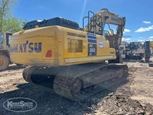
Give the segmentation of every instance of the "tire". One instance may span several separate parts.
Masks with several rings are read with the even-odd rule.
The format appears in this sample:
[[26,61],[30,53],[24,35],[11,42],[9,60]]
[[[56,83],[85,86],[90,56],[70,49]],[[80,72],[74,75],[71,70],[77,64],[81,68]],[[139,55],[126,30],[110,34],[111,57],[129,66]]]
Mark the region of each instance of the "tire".
[[5,55],[0,55],[0,71],[6,70],[8,68],[9,64],[9,62],[10,62],[8,57]]

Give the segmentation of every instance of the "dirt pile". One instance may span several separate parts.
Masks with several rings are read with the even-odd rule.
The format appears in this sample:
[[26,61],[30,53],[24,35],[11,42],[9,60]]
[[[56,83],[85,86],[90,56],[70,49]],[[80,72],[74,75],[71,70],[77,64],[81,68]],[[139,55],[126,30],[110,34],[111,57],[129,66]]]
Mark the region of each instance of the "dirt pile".
[[105,113],[109,115],[153,115],[153,106],[149,104],[148,104],[144,106],[138,101],[130,99],[128,96],[122,95],[108,95],[110,96],[106,96],[100,103],[99,101],[97,108],[98,106],[98,112],[99,110],[103,113]]
[[[6,71],[0,72],[0,115],[55,115],[153,115],[153,68],[149,68],[147,64],[139,63],[128,63],[129,69],[129,71],[128,82],[121,86],[122,87],[115,88],[114,87],[115,91],[111,90],[110,91],[106,90],[102,92],[95,95],[89,99],[83,102],[74,102],[64,98],[49,91],[45,91],[45,90],[33,84],[26,83],[23,79],[22,77],[22,73],[23,69],[10,69]],[[3,106],[4,101],[8,99],[15,97],[24,97],[32,99],[36,101],[38,105],[37,108],[32,111],[27,112],[23,113],[17,113],[10,111],[6,110]],[[146,103],[151,103],[149,104]]]

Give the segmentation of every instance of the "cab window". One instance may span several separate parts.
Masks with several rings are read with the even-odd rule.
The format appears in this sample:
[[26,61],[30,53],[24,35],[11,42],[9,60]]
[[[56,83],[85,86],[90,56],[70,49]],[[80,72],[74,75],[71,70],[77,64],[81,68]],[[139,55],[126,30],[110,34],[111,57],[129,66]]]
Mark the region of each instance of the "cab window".
[[1,34],[0,32],[0,44],[3,44],[3,37],[4,37],[2,32]]
[[12,35],[11,33],[7,33],[6,36],[6,43],[9,47],[10,45],[10,43]]

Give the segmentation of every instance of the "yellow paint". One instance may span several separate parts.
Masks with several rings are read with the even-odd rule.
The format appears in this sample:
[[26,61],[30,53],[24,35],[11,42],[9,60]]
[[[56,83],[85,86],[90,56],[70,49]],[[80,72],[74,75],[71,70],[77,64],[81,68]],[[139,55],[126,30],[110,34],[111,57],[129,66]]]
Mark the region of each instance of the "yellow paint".
[[[58,26],[47,26],[49,27],[33,28],[35,29],[26,30],[20,34],[20,32],[14,33],[12,37],[12,40],[10,45],[12,50],[13,47],[14,49],[14,45],[18,43],[18,50],[20,44],[24,44],[28,39],[28,43],[33,43],[38,42],[42,43],[42,51],[40,52],[36,52],[30,53],[28,52],[29,48],[29,44],[26,45],[26,52],[10,52],[10,58],[12,62],[20,64],[25,64],[30,65],[30,64],[34,65],[45,66],[61,66],[73,64],[77,64],[84,63],[102,61],[116,58],[114,49],[109,47],[109,41],[105,39],[105,37],[98,35],[96,35],[97,41],[96,46],[97,44],[97,55],[95,56],[88,56],[88,43],[87,32],[83,31],[76,30]],[[45,57],[46,54],[48,50],[52,50],[52,57]],[[105,47],[101,48],[99,46],[99,42],[103,42]],[[109,52],[114,52],[114,54],[113,54]],[[73,51],[77,51],[78,52],[73,52]]]
[[86,62],[91,62],[104,61],[107,59],[114,59],[114,57],[112,56],[99,56],[95,57],[91,57],[77,58],[71,58],[65,59],[65,63],[67,64],[80,63],[83,61],[83,62],[88,63]]
[[153,51],[153,41],[150,41],[150,46],[152,49]]

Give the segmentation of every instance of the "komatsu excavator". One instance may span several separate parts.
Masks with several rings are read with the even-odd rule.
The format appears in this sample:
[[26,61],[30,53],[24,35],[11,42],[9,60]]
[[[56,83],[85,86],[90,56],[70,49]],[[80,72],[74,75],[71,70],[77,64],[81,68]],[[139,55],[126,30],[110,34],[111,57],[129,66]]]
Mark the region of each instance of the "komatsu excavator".
[[[50,88],[57,94],[74,101],[85,99],[101,91],[101,90],[112,86],[118,84],[123,81],[127,79],[128,69],[127,65],[122,63],[121,55],[119,53],[119,46],[121,42],[122,37],[125,26],[126,18],[124,17],[119,17],[118,15],[111,12],[106,9],[102,9],[96,13],[89,11],[87,16],[83,17],[83,28],[80,28],[76,22],[66,19],[59,17],[41,21],[42,20],[36,20],[29,22],[24,26],[23,30],[12,35],[11,46],[11,51],[10,56],[12,62],[20,64],[29,65],[24,69],[23,73],[23,77],[27,82],[32,83],[46,87]],[[108,24],[112,24],[118,26],[116,35],[110,28],[111,33],[104,31],[104,26]],[[84,25],[85,19],[88,19],[86,27]]]

